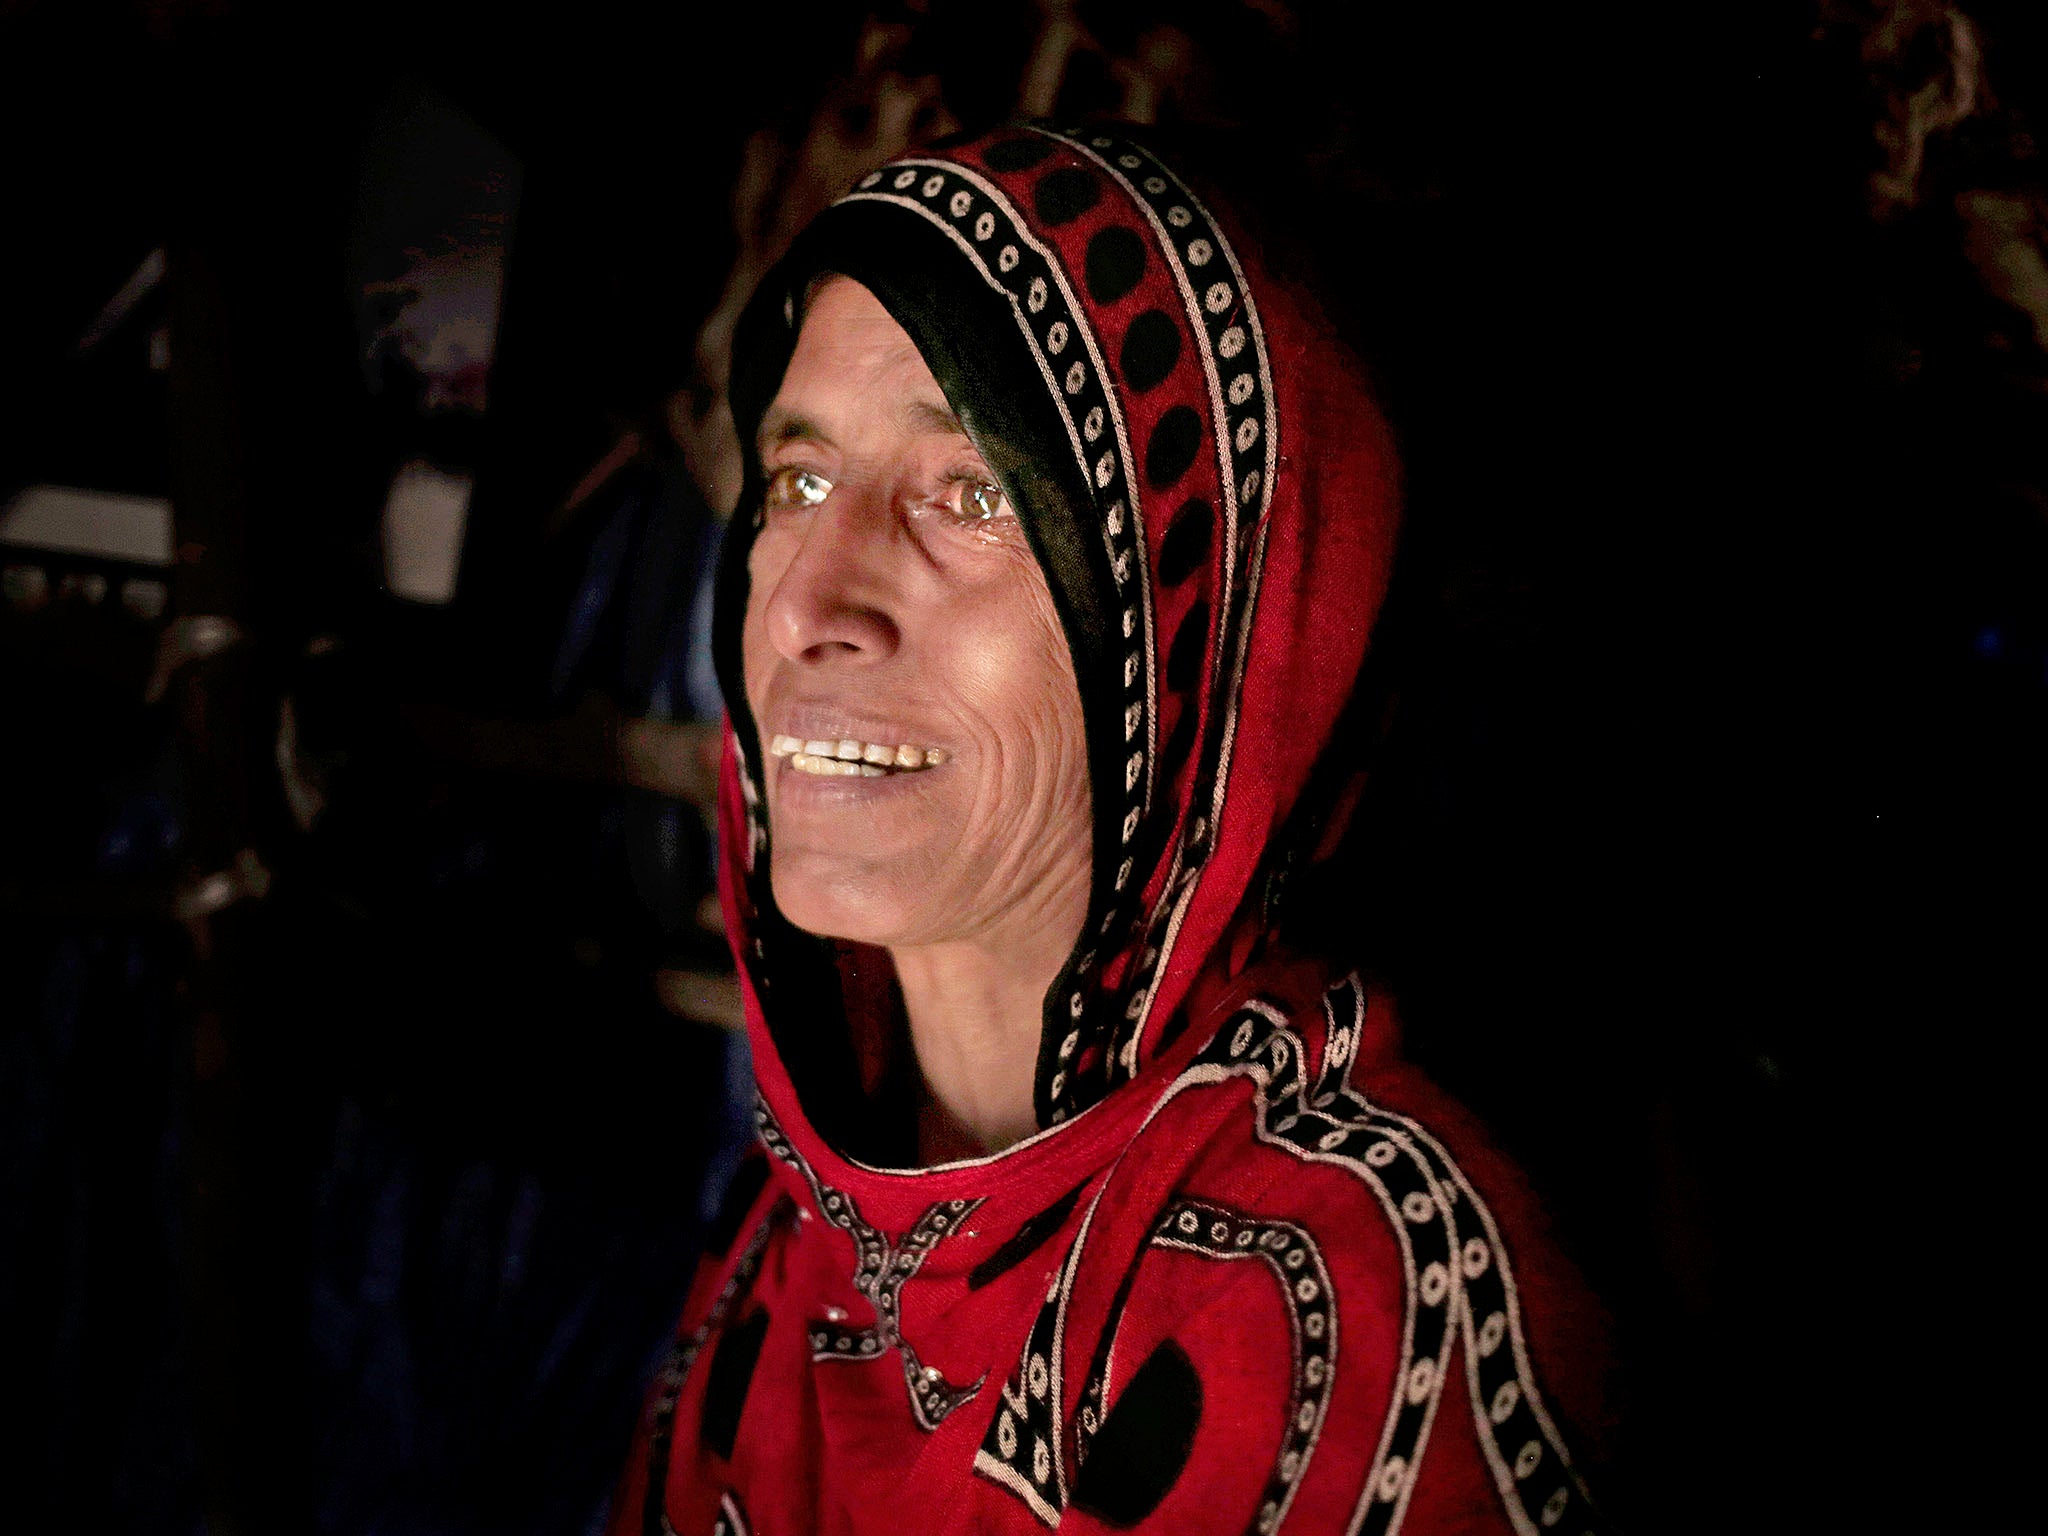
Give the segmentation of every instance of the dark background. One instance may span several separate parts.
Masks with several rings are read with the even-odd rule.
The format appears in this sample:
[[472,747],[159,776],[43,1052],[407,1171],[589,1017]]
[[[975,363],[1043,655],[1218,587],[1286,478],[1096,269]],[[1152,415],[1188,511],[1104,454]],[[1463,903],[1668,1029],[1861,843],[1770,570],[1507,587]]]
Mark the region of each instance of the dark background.
[[[1368,798],[1357,930],[1402,997],[1416,1051],[1527,1163],[1620,1327],[1628,1407],[1612,1501],[1635,1530],[1882,1528],[1969,1517],[2031,1449],[2001,1393],[2040,1365],[2025,1249],[2048,663],[2042,11],[2028,4],[1810,3],[1571,8],[1250,3],[639,6],[596,0],[531,21],[485,5],[280,8],[190,2],[0,8],[1,499],[38,482],[168,495],[177,517],[170,611],[147,623],[69,601],[8,613],[0,721],[0,1379],[29,1424],[0,1454],[23,1524],[173,1532],[584,1530],[596,1516],[733,1146],[731,1035],[658,1000],[653,977],[712,969],[719,942],[695,920],[706,848],[689,807],[617,768],[620,721],[692,719],[683,619],[719,492],[719,324],[791,227],[904,141],[1033,109],[1128,114],[1221,142],[1285,272],[1312,288],[1379,380],[1409,468],[1410,527],[1376,662],[1397,699]],[[376,335],[415,193],[453,251],[504,273],[491,363],[451,386]],[[474,480],[456,600],[423,606],[386,591],[376,523],[394,467],[414,457]],[[195,614],[231,617],[239,641],[144,702],[163,636]],[[165,278],[104,343],[78,346],[110,295],[158,247]],[[275,765],[284,698],[323,808],[294,812]],[[248,850],[264,874],[211,910],[192,893]]]

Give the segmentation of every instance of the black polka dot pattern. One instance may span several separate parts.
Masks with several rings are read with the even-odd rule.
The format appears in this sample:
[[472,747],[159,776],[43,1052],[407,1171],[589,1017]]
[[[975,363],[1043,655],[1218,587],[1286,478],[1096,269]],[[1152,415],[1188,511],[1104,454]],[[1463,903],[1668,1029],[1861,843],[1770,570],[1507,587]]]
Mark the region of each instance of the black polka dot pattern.
[[1180,586],[1203,567],[1211,550],[1215,518],[1213,508],[1207,500],[1197,497],[1187,501],[1174,515],[1163,542],[1159,565],[1161,583],[1168,586]]
[[1203,424],[1194,409],[1185,405],[1175,405],[1163,415],[1151,434],[1146,450],[1145,471],[1147,481],[1154,489],[1170,489],[1191,468],[1202,445]]
[[1054,139],[1033,134],[1026,134],[991,145],[983,154],[983,158],[992,169],[1003,172],[1015,172],[1028,169],[1041,163],[1052,155],[1058,146]]
[[1203,1408],[1201,1379],[1186,1351],[1170,1338],[1156,1347],[1117,1396],[1083,1453],[1077,1441],[1077,1471],[1069,1503],[1113,1525],[1126,1528],[1151,1516],[1182,1474],[1192,1451]]
[[1033,191],[1034,208],[1041,221],[1055,227],[1077,218],[1095,205],[1101,196],[1101,186],[1097,177],[1085,168],[1069,166],[1050,170],[1036,182]]
[[1181,347],[1181,331],[1167,314],[1156,309],[1146,311],[1136,318],[1126,332],[1119,354],[1120,368],[1128,387],[1134,394],[1143,394],[1158,386],[1170,375],[1179,358]]
[[[1166,667],[1166,678],[1169,688],[1184,693],[1190,691],[1198,678],[1201,664],[1207,649],[1210,610],[1207,601],[1198,599],[1180,623],[1171,646]],[[1192,710],[1192,700],[1187,707]]]
[[1137,286],[1144,274],[1146,263],[1145,243],[1135,231],[1123,226],[1111,225],[1097,232],[1088,243],[1084,264],[1085,282],[1090,294],[1098,303],[1109,304],[1121,299]]
[[[1148,440],[1146,470],[1152,488],[1164,491],[1188,471],[1205,441],[1214,455],[1222,493],[1218,511],[1224,537],[1224,559],[1215,596],[1223,611],[1215,626],[1219,644],[1204,657],[1208,678],[1230,678],[1236,665],[1232,649],[1247,631],[1238,619],[1253,598],[1258,563],[1257,542],[1278,451],[1271,382],[1263,335],[1230,244],[1196,196],[1145,150],[1105,135],[1069,131],[1061,137],[1113,178],[1149,216],[1155,236],[1154,254],[1162,255],[1187,301],[1185,319],[1195,339],[1210,401],[1194,448],[1188,448],[1179,425]],[[1234,699],[1222,697],[1203,726],[1203,739],[1183,747],[1178,738],[1190,715],[1182,714],[1167,745],[1199,754],[1192,804],[1184,814],[1179,838],[1171,843],[1164,894],[1147,915],[1136,963],[1125,981],[1128,1002],[1105,1050],[1112,1085],[1139,1069],[1139,1040],[1151,1021],[1147,999],[1173,942],[1177,915],[1193,897],[1208,856],[1216,845],[1209,819],[1215,788],[1227,771]],[[1138,392],[1130,362],[1144,362],[1145,347],[1134,347],[1128,331],[1120,357],[1128,384]],[[1183,452],[1189,462],[1174,471]],[[1163,776],[1170,753],[1162,751]]]

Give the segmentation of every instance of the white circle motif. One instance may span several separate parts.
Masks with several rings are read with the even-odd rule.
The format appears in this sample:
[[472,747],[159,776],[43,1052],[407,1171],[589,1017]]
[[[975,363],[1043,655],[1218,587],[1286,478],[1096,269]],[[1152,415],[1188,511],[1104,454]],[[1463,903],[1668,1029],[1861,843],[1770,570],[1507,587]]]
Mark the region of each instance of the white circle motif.
[[1166,217],[1169,224],[1176,228],[1186,228],[1192,221],[1192,215],[1186,207],[1181,205],[1175,205],[1168,210]]
[[1254,417],[1247,417],[1238,423],[1235,434],[1235,444],[1239,452],[1247,451],[1257,439],[1260,429],[1258,420]]
[[1104,413],[1101,406],[1091,408],[1084,421],[1084,437],[1091,444],[1100,437],[1104,427]]
[[1407,1465],[1403,1458],[1396,1456],[1389,1459],[1383,1468],[1375,1489],[1382,1501],[1391,1502],[1399,1496],[1406,1477]]
[[1027,1383],[1032,1396],[1041,1400],[1045,1397],[1049,1382],[1049,1374],[1046,1358],[1042,1355],[1032,1355],[1027,1370]]
[[1485,1272],[1490,1262],[1490,1253],[1486,1242],[1477,1236],[1466,1242],[1462,1256],[1462,1269],[1468,1278],[1477,1278]]
[[1013,245],[1005,245],[999,254],[998,261],[999,270],[1004,273],[1010,272],[1019,264],[1020,254],[1017,247]]
[[1246,338],[1246,334],[1242,327],[1233,326],[1226,329],[1218,340],[1218,352],[1226,359],[1234,359],[1242,351]]
[[1098,488],[1105,488],[1113,476],[1115,465],[1114,454],[1105,453],[1095,466],[1095,477]]
[[1188,1234],[1192,1234],[1196,1231],[1200,1221],[1193,1211],[1183,1211],[1178,1218],[1178,1224],[1181,1231]]
[[1219,282],[1213,284],[1204,292],[1204,307],[1212,314],[1219,314],[1229,307],[1233,298],[1232,290],[1227,284]]
[[1015,1422],[1010,1413],[1006,1410],[999,1417],[997,1431],[999,1450],[1006,1459],[1015,1457],[1017,1448],[1017,1432]]
[[1070,395],[1078,394],[1086,382],[1086,369],[1082,362],[1076,360],[1069,368],[1065,377],[1065,390]]
[[935,197],[943,189],[944,179],[942,175],[934,174],[926,179],[921,189],[922,195],[928,199]]
[[958,190],[949,201],[949,208],[954,217],[965,217],[972,205],[972,197],[970,193],[964,190]]
[[1134,170],[1140,168],[1142,161],[1138,155],[1127,153],[1119,156],[1118,163],[1121,167],[1127,170]]
[[1340,1128],[1326,1133],[1319,1139],[1318,1144],[1319,1149],[1325,1151],[1333,1151],[1343,1143],[1349,1134],[1348,1130]]
[[1048,348],[1052,354],[1057,355],[1062,352],[1069,338],[1069,329],[1063,321],[1055,321],[1048,330],[1047,337]]
[[1442,1262],[1433,1262],[1425,1268],[1421,1278],[1420,1293],[1425,1304],[1433,1307],[1442,1303],[1449,1289],[1450,1277]]
[[1027,291],[1027,308],[1034,314],[1041,312],[1046,304],[1048,295],[1047,285],[1042,277],[1033,277]]
[[1504,1423],[1520,1403],[1521,1394],[1518,1382],[1513,1379],[1503,1383],[1491,1399],[1488,1411],[1490,1420],[1497,1425]]
[[1253,389],[1253,381],[1249,373],[1242,373],[1233,378],[1228,386],[1227,397],[1232,406],[1242,406],[1249,398]]
[[1245,476],[1240,488],[1242,502],[1247,503],[1253,502],[1257,498],[1262,482],[1262,476],[1259,470],[1254,469]]
[[1034,1439],[1033,1456],[1033,1472],[1034,1480],[1040,1483],[1046,1482],[1050,1474],[1050,1458],[1046,1443],[1042,1437]]
[[1483,1321],[1478,1336],[1478,1346],[1481,1357],[1490,1357],[1500,1345],[1506,1332],[1506,1318],[1503,1312],[1494,1312]]
[[1398,1148],[1394,1142],[1384,1139],[1377,1142],[1367,1150],[1364,1156],[1368,1165],[1377,1168],[1383,1168],[1391,1164],[1398,1155]]
[[1325,1331],[1325,1319],[1323,1313],[1312,1313],[1304,1319],[1303,1324],[1304,1333],[1311,1339],[1321,1339]]
[[1570,1488],[1561,1486],[1555,1490],[1545,1503],[1540,1513],[1540,1521],[1546,1528],[1553,1527],[1561,1520],[1569,1503]]
[[917,174],[914,169],[906,169],[898,174],[894,179],[892,185],[897,190],[905,190],[917,180]]
[[1541,1461],[1543,1452],[1541,1442],[1532,1440],[1525,1443],[1517,1454],[1514,1466],[1514,1472],[1517,1480],[1525,1480],[1534,1473]]
[[1435,1204],[1425,1192],[1415,1191],[1404,1197],[1402,1204],[1402,1212],[1405,1219],[1412,1224],[1418,1225],[1428,1222],[1436,1213]]
[[1156,196],[1166,192],[1167,184],[1164,178],[1155,175],[1145,178],[1142,184],[1144,192]]
[[1295,1293],[1298,1300],[1304,1304],[1312,1302],[1320,1295],[1320,1285],[1312,1278],[1305,1277],[1296,1284]]
[[879,183],[882,178],[882,173],[878,170],[867,174],[859,184],[862,189],[871,188]]
[[1437,1372],[1435,1362],[1427,1357],[1418,1361],[1409,1372],[1406,1389],[1409,1402],[1419,1404],[1428,1396],[1435,1384]]
[[986,241],[994,233],[995,221],[993,214],[986,210],[977,217],[974,227],[974,236],[977,241]]
[[1211,1225],[1210,1234],[1211,1240],[1219,1244],[1226,1242],[1229,1237],[1229,1227],[1224,1223],[1219,1221]]
[[1187,249],[1187,261],[1190,266],[1198,268],[1206,265],[1213,256],[1213,248],[1207,239],[1196,238]]

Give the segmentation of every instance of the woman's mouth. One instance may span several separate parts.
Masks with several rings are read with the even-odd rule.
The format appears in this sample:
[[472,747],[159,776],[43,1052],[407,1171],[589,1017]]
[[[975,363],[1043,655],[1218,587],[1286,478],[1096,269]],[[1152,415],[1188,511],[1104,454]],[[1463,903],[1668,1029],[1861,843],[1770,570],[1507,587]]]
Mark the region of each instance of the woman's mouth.
[[849,738],[836,740],[807,740],[779,734],[772,737],[768,753],[771,758],[786,758],[794,771],[821,776],[850,776],[873,777],[921,771],[942,764],[948,756],[943,749],[907,744],[872,743]]

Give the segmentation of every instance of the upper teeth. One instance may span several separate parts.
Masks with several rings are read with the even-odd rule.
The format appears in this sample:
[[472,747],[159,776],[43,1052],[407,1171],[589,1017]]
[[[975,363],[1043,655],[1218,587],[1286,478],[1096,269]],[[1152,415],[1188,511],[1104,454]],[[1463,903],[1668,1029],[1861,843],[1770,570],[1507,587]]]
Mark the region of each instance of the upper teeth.
[[894,745],[865,742],[849,738],[836,740],[807,740],[779,734],[771,737],[770,756],[789,759],[792,767],[801,772],[825,775],[880,777],[886,772],[922,769],[940,764],[947,758],[944,750],[907,744]]

